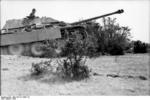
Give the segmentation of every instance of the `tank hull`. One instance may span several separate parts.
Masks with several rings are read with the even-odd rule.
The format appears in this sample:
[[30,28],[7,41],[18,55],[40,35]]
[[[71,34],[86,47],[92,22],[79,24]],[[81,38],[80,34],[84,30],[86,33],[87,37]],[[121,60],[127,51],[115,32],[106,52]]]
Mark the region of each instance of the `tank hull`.
[[19,55],[38,56],[42,55],[41,51],[39,50],[38,49],[45,40],[52,40],[61,38],[61,33],[59,28],[58,28],[50,27],[52,28],[48,28],[33,30],[30,32],[18,32],[2,34],[1,37],[1,53],[2,55],[5,54]]
[[60,29],[56,28],[52,28],[48,29],[44,29],[34,30],[30,32],[20,32],[12,33],[2,34],[1,37],[1,46],[11,45],[15,44],[28,43],[32,42],[41,41],[49,39],[54,39],[61,38],[61,36]]

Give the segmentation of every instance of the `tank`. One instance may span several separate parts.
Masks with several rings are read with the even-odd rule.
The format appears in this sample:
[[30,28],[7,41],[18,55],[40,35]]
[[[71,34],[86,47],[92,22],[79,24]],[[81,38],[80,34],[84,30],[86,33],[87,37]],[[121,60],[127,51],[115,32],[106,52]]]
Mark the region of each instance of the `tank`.
[[49,17],[44,17],[40,18],[36,16],[35,15],[36,10],[34,9],[32,9],[32,11],[29,16],[26,16],[25,18],[17,20],[8,20],[5,25],[1,31],[1,54],[21,55],[34,56],[41,56],[45,53],[44,52],[41,48],[46,41],[54,40],[58,41],[57,43],[57,47],[53,49],[57,50],[56,51],[60,50],[61,46],[63,46],[63,41],[69,39],[72,33],[77,32],[84,38],[88,37],[87,36],[87,34],[83,25],[81,24],[87,22],[101,18],[115,14],[119,14],[124,12],[123,11],[122,9],[117,11],[99,16],[91,18],[84,20],[71,23],[64,23],[66,22],[56,20]]

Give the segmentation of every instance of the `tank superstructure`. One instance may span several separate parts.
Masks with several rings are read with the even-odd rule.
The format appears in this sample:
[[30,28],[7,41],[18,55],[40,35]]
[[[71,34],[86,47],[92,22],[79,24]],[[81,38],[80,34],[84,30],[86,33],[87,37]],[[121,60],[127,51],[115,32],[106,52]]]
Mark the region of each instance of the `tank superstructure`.
[[[50,18],[44,17],[40,18],[36,16],[35,15],[35,9],[33,9],[30,15],[23,19],[19,20],[11,20],[7,21],[5,26],[4,27],[1,31],[1,54],[23,55],[36,56],[41,56],[45,53],[40,48],[46,39],[47,40],[58,40],[65,39],[69,38],[69,34],[73,33],[71,32],[80,31],[78,32],[85,36],[86,34],[85,28],[81,25],[79,24],[83,23],[100,18],[108,16],[115,14],[118,14],[123,13],[123,10],[119,10],[111,13],[100,16],[95,17],[80,21],[72,23],[67,23]],[[60,47],[58,47],[54,49],[58,49]]]

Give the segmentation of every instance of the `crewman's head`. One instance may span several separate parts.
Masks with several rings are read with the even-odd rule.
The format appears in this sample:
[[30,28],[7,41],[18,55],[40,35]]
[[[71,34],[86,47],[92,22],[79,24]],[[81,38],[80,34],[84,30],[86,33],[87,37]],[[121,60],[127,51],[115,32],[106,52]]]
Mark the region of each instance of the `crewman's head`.
[[36,11],[35,7],[34,9],[33,7],[32,12],[35,13]]

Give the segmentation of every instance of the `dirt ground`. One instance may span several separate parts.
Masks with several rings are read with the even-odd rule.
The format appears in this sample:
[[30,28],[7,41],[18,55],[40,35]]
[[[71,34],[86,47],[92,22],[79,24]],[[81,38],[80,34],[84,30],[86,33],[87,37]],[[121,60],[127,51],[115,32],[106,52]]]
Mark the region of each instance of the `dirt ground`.
[[150,86],[149,82],[150,80],[150,76],[149,71],[150,73],[149,60],[149,55],[147,54],[126,54],[128,55],[120,56],[102,56],[98,58],[92,59],[88,59],[86,64],[92,69],[92,73],[90,78],[88,79],[83,80],[79,81],[66,81],[57,76],[50,73],[44,76],[32,77],[30,71],[32,62],[38,62],[43,61],[48,59],[36,58],[19,56],[1,55],[1,88],[2,96],[39,96],[46,95],[44,96],[57,95],[81,95],[85,96],[94,95],[98,96],[105,95],[150,95]]

